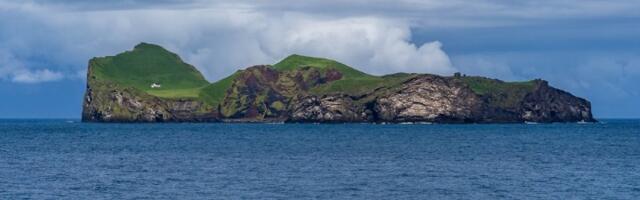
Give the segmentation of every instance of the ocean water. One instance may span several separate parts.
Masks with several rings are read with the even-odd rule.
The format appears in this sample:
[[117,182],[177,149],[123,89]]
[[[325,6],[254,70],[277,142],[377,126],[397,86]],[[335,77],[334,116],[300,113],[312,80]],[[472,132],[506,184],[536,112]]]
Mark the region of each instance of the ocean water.
[[640,195],[640,120],[605,120],[597,124],[423,125],[325,124],[109,124],[75,123],[65,120],[1,120],[0,125],[0,199],[638,199]]

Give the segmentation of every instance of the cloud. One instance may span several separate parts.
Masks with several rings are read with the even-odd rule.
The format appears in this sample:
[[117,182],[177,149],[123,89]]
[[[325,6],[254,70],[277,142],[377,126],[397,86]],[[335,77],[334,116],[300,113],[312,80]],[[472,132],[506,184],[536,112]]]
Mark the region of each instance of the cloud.
[[271,22],[264,30],[258,31],[259,41],[265,54],[274,58],[281,58],[289,54],[294,53],[333,58],[359,68],[364,71],[376,74],[381,74],[397,72],[416,72],[446,74],[456,71],[451,65],[447,55],[441,48],[442,44],[436,41],[423,44],[419,46],[410,42],[411,34],[409,27],[401,21],[387,20],[370,17],[338,19],[334,20],[319,20],[302,16],[296,15],[287,17],[282,21]]
[[13,82],[22,83],[38,83],[43,82],[54,81],[59,80],[63,78],[63,75],[59,72],[55,72],[48,69],[40,69],[38,70],[19,70],[13,73],[11,79]]
[[222,10],[244,8],[266,13],[276,14],[289,12],[306,13],[310,15],[319,15],[339,17],[370,16],[399,19],[405,19],[421,26],[436,27],[490,27],[510,25],[520,25],[524,23],[537,24],[540,20],[553,21],[560,19],[591,19],[612,16],[620,16],[629,18],[640,17],[640,13],[636,12],[640,7],[636,0],[611,0],[607,1],[595,0],[550,0],[528,1],[496,0],[451,0],[447,1],[433,0],[353,0],[349,1],[337,0],[309,0],[305,1],[291,0],[270,1],[254,0],[233,1],[215,0],[125,0],[99,1],[69,0],[5,0],[3,4],[15,7],[34,6],[49,7],[69,11],[89,11],[137,10],[150,9],[187,10],[210,8]]
[[[441,42],[434,41],[418,44],[412,43],[410,25],[405,20],[380,18],[373,16],[351,17],[331,17],[301,13],[283,13],[277,14],[242,6],[212,7],[201,9],[94,10],[86,11],[68,10],[37,4],[14,6],[12,10],[0,15],[9,16],[4,20],[0,19],[2,26],[15,25],[13,30],[0,30],[0,36],[4,32],[6,36],[0,40],[6,44],[13,54],[19,57],[31,58],[35,55],[41,57],[35,60],[44,60],[44,63],[27,63],[31,68],[42,69],[48,64],[54,64],[63,72],[84,70],[88,59],[94,56],[112,55],[130,48],[137,43],[142,41],[156,43],[178,53],[185,60],[195,65],[211,80],[216,80],[231,74],[236,70],[256,64],[272,64],[293,53],[332,58],[354,66],[363,71],[377,74],[399,72],[423,72],[445,74],[454,72],[447,54],[443,51]],[[28,75],[42,74],[45,78],[46,71],[37,71]]]
[[47,69],[37,69],[33,70],[23,67],[22,63],[16,59],[11,55],[4,50],[0,50],[0,80],[8,80],[17,83],[37,83],[53,81],[61,80],[63,78],[63,74],[59,72],[54,71]]
[[[540,1],[534,4],[495,0],[468,1],[425,1],[403,0],[395,2],[383,1],[307,1],[303,3],[288,0],[266,3],[259,1],[228,2],[203,0],[181,1],[166,0],[160,1],[134,1],[126,0],[109,2],[68,0],[60,1],[33,0],[29,1],[0,1],[0,26],[13,28],[0,30],[0,42],[23,62],[25,66],[35,70],[52,68],[60,72],[74,74],[85,69],[87,60],[94,56],[112,55],[130,48],[135,44],[142,41],[160,44],[177,53],[200,69],[209,80],[217,80],[249,65],[274,63],[288,55],[294,53],[333,58],[369,73],[380,74],[399,72],[413,72],[449,74],[455,71],[465,71],[490,76],[499,69],[483,64],[487,69],[464,67],[483,58],[466,59],[461,69],[456,69],[443,49],[444,43],[433,39],[418,43],[412,42],[412,28],[416,26],[425,29],[440,27],[502,26],[506,24],[516,24],[535,19],[589,18],[614,13],[627,16],[635,16],[631,4],[623,0],[609,2],[589,1]],[[507,76],[508,68],[502,67],[499,75]],[[73,74],[65,77],[78,77]]]
[[270,1],[251,0],[235,1],[209,0],[123,0],[101,1],[65,0],[0,0],[0,81],[13,82],[35,82],[76,79],[84,76],[88,59],[95,56],[115,55],[142,41],[163,45],[200,69],[208,79],[213,81],[253,64],[271,64],[293,53],[334,58],[366,72],[378,74],[402,71],[448,74],[454,71],[511,80],[542,78],[550,80],[551,84],[592,100],[596,111],[614,116],[637,116],[639,105],[635,102],[639,94],[636,86],[640,78],[638,62],[640,55],[628,52],[638,52],[640,7],[636,0],[548,0],[532,1],[486,0],[469,1],[407,0],[390,1],[380,0],[318,0],[302,1],[292,0]]

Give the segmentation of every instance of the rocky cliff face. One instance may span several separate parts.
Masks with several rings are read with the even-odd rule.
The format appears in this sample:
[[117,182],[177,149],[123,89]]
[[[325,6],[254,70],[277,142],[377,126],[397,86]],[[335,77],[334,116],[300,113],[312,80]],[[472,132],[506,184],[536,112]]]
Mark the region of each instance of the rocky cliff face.
[[[255,66],[243,71],[228,91],[222,107],[223,118],[236,119],[243,121],[272,121],[337,123],[350,122],[388,122],[392,123],[413,122],[457,123],[504,123],[537,122],[558,122],[595,121],[591,115],[590,104],[585,100],[549,86],[546,81],[534,81],[531,89],[518,95],[504,94],[482,95],[473,91],[468,84],[459,78],[430,75],[417,75],[403,82],[398,86],[383,86],[362,94],[356,95],[340,92],[329,94],[315,94],[308,89],[316,85],[329,83],[336,80],[328,77],[341,77],[340,72],[330,71],[323,73],[311,68],[293,72],[279,72],[268,66]],[[305,73],[314,75],[305,77]]]
[[294,122],[373,122],[373,110],[367,109],[365,105],[355,102],[353,98],[347,95],[340,94],[338,95],[330,95],[318,97],[319,96],[310,95],[302,97],[293,104],[290,113],[288,120]]
[[[298,56],[293,59],[286,59],[275,66],[263,65],[255,66],[239,71],[230,77],[209,87],[201,86],[182,88],[158,91],[129,83],[127,79],[118,79],[105,67],[115,67],[110,61],[116,57],[90,62],[82,115],[83,121],[104,122],[212,122],[222,121],[243,122],[313,122],[332,123],[355,122],[393,123],[416,122],[457,123],[575,122],[579,121],[594,122],[590,102],[553,87],[545,81],[539,80],[515,83],[508,83],[493,79],[461,76],[446,77],[426,74],[402,74],[378,77],[365,74],[337,62],[324,59]],[[171,80],[170,73],[156,76],[161,80]],[[149,54],[143,49],[134,49],[133,53]],[[147,49],[151,48],[157,52],[164,52],[151,45],[145,45]],[[174,70],[169,64],[164,71]],[[187,70],[194,70],[190,65],[185,65]],[[180,85],[182,78],[172,83]],[[202,75],[195,74],[196,79]],[[199,88],[214,88],[209,90]]]
[[203,112],[204,106],[202,102],[184,99],[168,100],[150,96],[129,90],[117,90],[119,89],[98,91],[89,86],[85,95],[82,116],[82,120],[88,122],[212,122],[220,120],[215,112]]
[[590,102],[549,86],[546,81],[536,81],[534,89],[515,101],[514,105],[493,102],[492,97],[475,93],[468,85],[458,79],[429,75],[420,75],[403,83],[398,88],[381,88],[363,96],[350,96],[345,94],[335,95],[327,95],[319,97],[310,94],[293,105],[288,120],[302,122],[373,122],[380,123],[384,122],[393,123],[416,122],[451,123],[509,123],[540,122],[544,123],[557,122],[595,122],[591,114]]
[[594,121],[591,111],[591,103],[584,99],[576,97],[566,92],[549,86],[546,81],[538,81],[533,92],[527,94],[520,104],[521,106],[518,112],[522,120],[536,122],[564,122],[587,121]]
[[404,83],[392,93],[383,95],[379,97],[375,100],[375,112],[379,121],[403,122],[472,122],[480,120],[479,116],[483,105],[480,96],[476,95],[473,91],[462,82],[432,75],[423,75]]
[[87,79],[87,85],[83,103],[82,120],[86,122],[195,122],[216,121],[220,120],[216,113],[207,111],[209,109],[203,102],[191,99],[167,99],[153,96],[145,93],[133,88],[122,87],[114,83],[98,80],[89,72]]
[[341,93],[325,95],[317,95],[309,93],[308,88],[315,84],[331,81],[326,75],[309,76],[305,80],[300,72],[293,73],[280,73],[266,66],[257,66],[246,70],[236,79],[218,108],[208,107],[201,101],[186,99],[164,99],[130,89],[110,89],[109,84],[94,88],[95,82],[90,80],[86,92],[83,110],[83,120],[88,121],[117,122],[215,121],[250,121],[255,122],[268,121],[309,122],[383,122],[397,123],[406,122],[465,123],[559,122],[594,121],[589,102],[568,93],[551,87],[544,81],[537,82],[534,90],[528,93],[513,106],[500,106],[493,102],[491,98],[477,94],[464,83],[455,79],[430,75],[421,75],[402,83],[398,88],[383,88],[364,95],[357,96]]
[[235,119],[241,121],[257,121],[266,119],[279,120],[285,120],[289,118],[290,111],[288,109],[290,104],[298,98],[304,98],[308,89],[318,85],[340,79],[341,74],[334,70],[328,70],[323,72],[318,69],[309,67],[302,67],[298,70],[284,72],[280,72],[269,66],[262,65],[258,66],[254,66],[240,72],[230,87],[226,92],[224,100],[220,105],[220,112],[224,118],[231,120]]

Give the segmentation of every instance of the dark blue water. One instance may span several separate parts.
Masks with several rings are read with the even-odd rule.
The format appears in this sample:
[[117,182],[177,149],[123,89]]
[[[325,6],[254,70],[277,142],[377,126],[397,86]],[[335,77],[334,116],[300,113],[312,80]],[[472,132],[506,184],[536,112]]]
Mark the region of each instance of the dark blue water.
[[348,125],[278,124],[93,124],[69,123],[64,120],[2,120],[0,126],[0,199],[34,198],[39,199],[261,199],[583,199],[637,199],[640,195],[640,120],[607,120],[600,124],[501,125],[380,125],[354,124]]

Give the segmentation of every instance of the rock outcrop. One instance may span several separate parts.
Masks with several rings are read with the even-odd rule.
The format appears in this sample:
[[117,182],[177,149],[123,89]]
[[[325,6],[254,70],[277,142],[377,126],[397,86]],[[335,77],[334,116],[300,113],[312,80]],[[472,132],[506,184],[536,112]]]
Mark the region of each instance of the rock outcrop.
[[[189,76],[201,79],[201,75],[190,65],[181,63],[178,57],[157,46],[145,45],[114,57],[97,58],[90,60],[82,115],[83,121],[96,122],[257,122],[308,122],[331,123],[360,122],[385,123],[424,122],[443,123],[475,123],[570,122],[594,122],[590,102],[550,86],[546,81],[540,80],[510,83],[488,78],[456,75],[449,77],[425,74],[398,74],[386,76],[371,76],[331,60],[294,55],[273,66],[261,65],[250,67],[218,82],[207,85],[200,80],[185,84],[184,79]],[[116,62],[119,56],[130,56],[125,61],[134,60],[138,54],[149,56],[149,51],[164,53],[181,65],[174,68],[172,63],[154,62],[147,67],[144,59],[129,66],[123,66],[122,61]],[[128,70],[144,72],[155,65],[163,66],[163,74],[143,74],[139,81],[134,75],[126,79],[118,78],[118,73]],[[162,87],[175,85],[175,88],[147,88],[147,82],[162,82]],[[179,78],[171,77],[175,71],[189,70]]]
[[219,121],[220,118],[217,113],[209,111],[213,108],[199,100],[191,98],[163,98],[149,94],[134,87],[128,86],[103,76],[95,71],[102,67],[94,58],[89,63],[87,78],[87,84],[83,102],[82,121],[89,122],[212,122]]
[[350,96],[342,94],[343,95],[329,95],[320,97],[312,95],[302,97],[292,105],[291,113],[287,120],[293,122],[364,122],[373,121],[373,114],[371,110],[367,110],[364,105],[356,103]]
[[[109,87],[109,83],[104,85],[108,87],[94,87],[93,84],[88,84],[84,99],[82,116],[82,120],[86,122],[212,122],[220,120],[216,113],[205,111],[206,107],[202,102],[188,99],[164,99],[139,92],[134,89],[115,89],[118,87]],[[88,82],[93,83],[93,81]]]
[[537,81],[534,91],[526,95],[521,104],[519,111],[520,116],[523,121],[540,122],[564,122],[587,121],[594,121],[591,111],[591,103],[584,99],[576,97],[566,92],[549,86],[547,81]]
[[480,96],[476,94],[462,82],[449,79],[433,75],[422,75],[404,83],[392,93],[378,97],[375,102],[375,112],[379,121],[402,122],[472,122],[480,120],[479,116],[483,105]]

